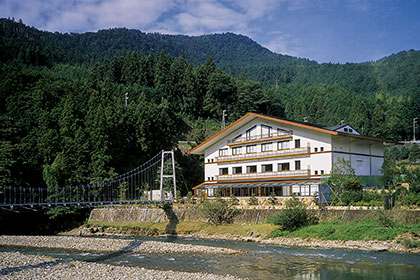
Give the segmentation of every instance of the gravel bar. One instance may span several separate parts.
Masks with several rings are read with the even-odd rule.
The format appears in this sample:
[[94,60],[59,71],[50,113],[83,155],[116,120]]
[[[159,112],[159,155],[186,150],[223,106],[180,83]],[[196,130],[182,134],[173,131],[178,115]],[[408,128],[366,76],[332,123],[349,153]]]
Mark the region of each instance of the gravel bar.
[[198,253],[221,254],[236,254],[241,251],[226,248],[196,245],[171,243],[155,241],[141,241],[133,239],[94,238],[84,237],[62,236],[0,236],[0,246],[13,246],[30,247],[43,248],[66,249],[93,252],[105,252],[130,251],[144,253]]
[[94,263],[78,261],[70,261],[36,255],[29,255],[13,252],[0,252],[0,279],[99,279],[103,280],[110,279],[140,279],[144,280],[165,279],[170,279],[215,280],[219,279],[224,280],[235,280],[240,278],[228,275],[225,276],[205,273],[195,273],[171,271],[161,271],[136,267],[118,266],[98,263]]

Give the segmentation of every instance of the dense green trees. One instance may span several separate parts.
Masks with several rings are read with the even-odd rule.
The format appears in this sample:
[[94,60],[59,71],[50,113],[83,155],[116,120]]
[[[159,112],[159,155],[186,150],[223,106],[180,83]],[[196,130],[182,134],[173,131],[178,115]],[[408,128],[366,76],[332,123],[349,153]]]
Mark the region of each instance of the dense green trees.
[[[107,178],[135,167],[161,150],[176,147],[179,140],[202,141],[220,128],[221,110],[227,110],[229,123],[250,111],[298,120],[306,117],[309,121],[326,125],[336,125],[343,119],[362,134],[399,140],[411,138],[411,121],[420,111],[419,53],[414,51],[404,52],[374,63],[352,64],[323,64],[271,53],[246,37],[233,34],[210,35],[194,37],[145,34],[135,30],[115,29],[83,34],[63,34],[43,32],[10,20],[0,19],[0,184],[48,186],[52,187],[93,182]],[[184,192],[200,181],[202,171],[192,172],[197,160],[178,156],[182,162],[181,168]],[[124,100],[127,92],[129,97],[127,107]],[[405,74],[392,75],[397,70]],[[277,79],[278,87],[272,87]]]

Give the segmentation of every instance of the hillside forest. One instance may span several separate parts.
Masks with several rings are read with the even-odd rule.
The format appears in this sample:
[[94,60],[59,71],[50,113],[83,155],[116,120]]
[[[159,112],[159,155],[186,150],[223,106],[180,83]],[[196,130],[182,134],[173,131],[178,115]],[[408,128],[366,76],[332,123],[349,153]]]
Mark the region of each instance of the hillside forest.
[[0,19],[0,185],[29,186],[63,186],[97,182],[136,167],[163,149],[176,149],[178,183],[184,195],[202,180],[202,159],[181,152],[178,141],[202,141],[220,129],[221,112],[227,110],[229,123],[249,112],[253,112],[299,120],[305,117],[311,122],[327,125],[337,125],[342,119],[364,135],[396,140],[412,139],[412,119],[420,114],[420,54],[416,51],[403,52],[377,61],[358,64],[319,64],[313,61],[271,53],[248,38],[230,33],[195,37],[148,34],[126,29],[114,29],[82,34],[63,34],[40,31],[10,19]]

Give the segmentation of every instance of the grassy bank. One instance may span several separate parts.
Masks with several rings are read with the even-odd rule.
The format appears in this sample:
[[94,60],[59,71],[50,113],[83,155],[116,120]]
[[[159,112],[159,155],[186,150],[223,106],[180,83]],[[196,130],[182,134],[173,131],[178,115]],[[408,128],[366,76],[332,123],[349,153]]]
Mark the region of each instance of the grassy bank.
[[351,240],[393,240],[405,234],[413,235],[413,237],[417,237],[420,233],[420,224],[411,225],[395,223],[391,226],[385,226],[374,220],[364,220],[362,221],[355,221],[344,223],[338,221],[322,222],[318,224],[302,227],[294,231],[288,231],[276,230],[270,233],[268,237],[286,237],[293,238],[298,237],[303,239],[314,238],[324,240],[340,240],[344,241]]
[[174,234],[231,235],[241,237],[246,237],[248,236],[266,238],[274,238],[278,237],[293,238],[327,240],[338,240],[343,241],[354,240],[358,241],[379,240],[395,240],[405,246],[411,248],[420,247],[420,224],[411,225],[395,223],[391,226],[385,226],[374,220],[364,220],[344,223],[338,221],[322,222],[318,224],[302,227],[294,231],[283,231],[277,226],[270,224],[244,225],[234,224],[214,226],[203,222],[189,222],[181,221],[175,226],[168,222],[155,223],[151,222],[130,222],[126,223],[118,222],[112,222],[108,223],[100,222],[89,222],[86,226],[97,231],[105,231],[109,233],[114,233],[144,236],[156,236],[170,233]]

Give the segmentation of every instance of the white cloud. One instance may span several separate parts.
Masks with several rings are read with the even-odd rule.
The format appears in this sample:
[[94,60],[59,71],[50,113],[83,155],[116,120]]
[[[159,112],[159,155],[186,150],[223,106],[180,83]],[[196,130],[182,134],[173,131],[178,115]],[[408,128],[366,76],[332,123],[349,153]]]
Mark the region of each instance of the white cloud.
[[20,18],[27,24],[51,31],[58,31],[63,32],[76,31],[80,32],[105,28],[117,27],[142,28],[157,21],[162,14],[174,7],[174,2],[170,0],[137,1],[133,0],[78,0],[74,1],[60,0],[40,0],[22,1],[4,0],[0,5],[0,16],[5,17],[15,17],[16,20]]
[[269,37],[274,38],[264,45],[263,43],[263,46],[274,52],[286,55],[295,56],[299,57],[303,54],[304,50],[301,46],[300,40],[294,36],[293,35],[281,32],[278,32],[280,31],[274,33]]
[[205,30],[208,32],[216,32],[220,30],[229,31],[236,30],[247,26],[247,20],[246,16],[216,1],[197,1],[191,0],[183,7],[181,12],[174,16],[174,19],[180,31],[188,33],[196,32],[198,30]]

